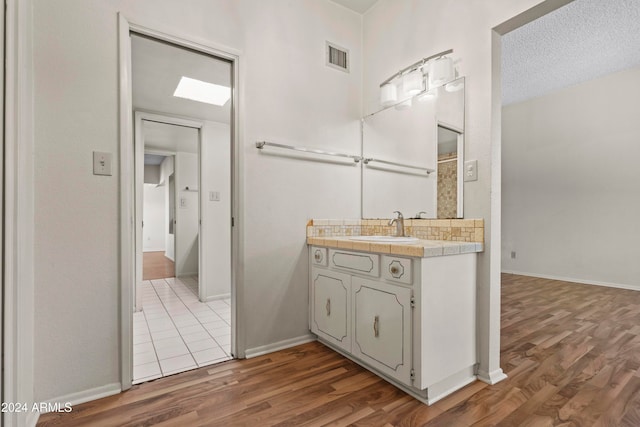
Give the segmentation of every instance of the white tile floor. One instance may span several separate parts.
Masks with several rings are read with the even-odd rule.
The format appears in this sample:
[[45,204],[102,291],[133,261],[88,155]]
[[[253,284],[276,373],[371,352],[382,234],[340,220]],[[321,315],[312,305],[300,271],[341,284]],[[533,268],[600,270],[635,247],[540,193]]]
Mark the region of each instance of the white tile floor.
[[133,340],[134,347],[133,364],[133,385],[169,375],[231,359],[230,345],[231,321],[230,300],[218,300],[207,303],[199,302],[197,296],[197,280],[193,277],[187,278],[173,278],[145,281],[142,286],[143,300],[143,311],[134,313]]

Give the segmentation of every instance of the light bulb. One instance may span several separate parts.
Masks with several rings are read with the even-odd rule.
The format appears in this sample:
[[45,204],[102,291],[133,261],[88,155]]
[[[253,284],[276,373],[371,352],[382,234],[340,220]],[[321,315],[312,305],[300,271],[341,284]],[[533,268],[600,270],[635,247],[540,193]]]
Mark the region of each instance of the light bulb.
[[418,97],[418,100],[421,102],[426,102],[435,98],[436,96],[436,91],[434,90],[429,90],[431,91],[426,91]]
[[463,79],[460,79],[453,81],[445,85],[445,90],[448,92],[456,92],[462,90],[464,87],[464,83]]
[[404,75],[402,80],[403,90],[404,93],[410,96],[413,96],[419,93],[423,90],[423,75],[420,69],[416,69]]
[[451,58],[445,57],[441,57],[431,61],[429,67],[429,82],[431,87],[440,86],[448,82],[454,78],[454,73],[453,62]]
[[398,95],[396,85],[392,82],[384,84],[381,88],[381,105],[386,106],[393,105],[398,99]]

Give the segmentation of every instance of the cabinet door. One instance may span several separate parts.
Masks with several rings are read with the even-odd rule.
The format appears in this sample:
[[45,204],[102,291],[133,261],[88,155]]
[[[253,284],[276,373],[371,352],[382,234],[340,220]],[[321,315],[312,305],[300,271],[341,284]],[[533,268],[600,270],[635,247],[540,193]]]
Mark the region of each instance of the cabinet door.
[[311,331],[327,341],[347,351],[351,352],[350,313],[351,297],[350,293],[351,281],[351,276],[319,268],[312,268],[312,281],[311,285],[312,299]]
[[355,277],[352,280],[353,334],[353,354],[381,372],[407,385],[411,385],[411,289],[381,283]]

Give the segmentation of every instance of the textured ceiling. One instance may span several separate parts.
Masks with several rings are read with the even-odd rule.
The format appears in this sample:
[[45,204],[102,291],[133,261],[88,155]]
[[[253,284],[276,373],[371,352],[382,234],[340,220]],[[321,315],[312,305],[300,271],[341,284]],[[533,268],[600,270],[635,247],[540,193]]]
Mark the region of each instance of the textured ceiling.
[[640,0],[576,0],[563,7],[507,34],[502,37],[502,89],[503,105],[522,101],[611,73],[640,65]]

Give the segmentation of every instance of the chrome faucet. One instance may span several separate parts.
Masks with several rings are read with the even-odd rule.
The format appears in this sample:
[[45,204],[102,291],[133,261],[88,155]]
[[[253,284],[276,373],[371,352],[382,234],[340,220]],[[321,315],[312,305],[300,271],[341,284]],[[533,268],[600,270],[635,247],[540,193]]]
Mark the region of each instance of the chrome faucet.
[[421,211],[419,212],[415,215],[415,219],[422,219],[422,214],[427,215],[427,212],[425,211]]
[[405,237],[404,228],[404,218],[401,212],[399,211],[394,211],[395,214],[397,214],[397,218],[394,218],[389,221],[388,225],[391,226],[395,223],[396,227],[396,237]]

